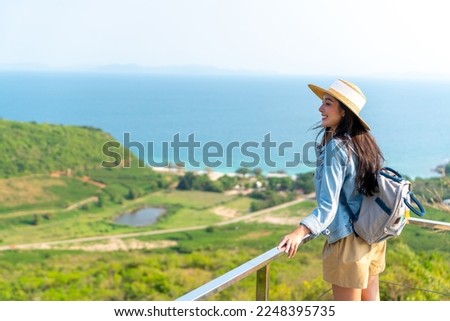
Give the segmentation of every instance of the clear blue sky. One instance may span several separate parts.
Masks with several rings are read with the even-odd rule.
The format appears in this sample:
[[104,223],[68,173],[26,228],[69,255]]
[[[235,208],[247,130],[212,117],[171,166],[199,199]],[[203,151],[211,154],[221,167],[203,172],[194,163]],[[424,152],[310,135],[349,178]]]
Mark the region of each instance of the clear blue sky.
[[182,65],[201,65],[233,70],[270,71],[292,74],[323,74],[356,75],[379,74],[432,74],[445,77],[450,77],[450,47],[447,43],[450,20],[444,6],[447,1],[385,0],[370,1],[354,0],[280,0],[276,1],[260,0],[71,0],[0,0],[0,65],[38,64],[54,68],[66,68],[115,64],[134,64],[151,67]]

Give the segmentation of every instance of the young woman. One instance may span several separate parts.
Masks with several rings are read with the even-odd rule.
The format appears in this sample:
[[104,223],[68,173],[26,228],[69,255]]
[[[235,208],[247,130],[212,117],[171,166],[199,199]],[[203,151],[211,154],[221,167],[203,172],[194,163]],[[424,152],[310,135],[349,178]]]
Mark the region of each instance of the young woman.
[[366,97],[358,87],[350,82],[338,79],[327,90],[312,84],[307,85],[322,101],[319,111],[321,115],[322,138],[318,148],[319,152],[314,180],[317,206],[309,216],[302,220],[296,229],[282,238],[278,245],[278,249],[287,253],[288,257],[294,257],[303,238],[308,234],[315,237],[321,234],[327,236],[322,255],[324,280],[332,284],[334,300],[380,300],[378,275],[385,269],[386,241],[370,245],[354,234],[351,221],[355,213],[359,212],[363,195],[372,195],[376,188],[376,171],[382,168],[383,156],[365,121],[359,115],[366,101]]

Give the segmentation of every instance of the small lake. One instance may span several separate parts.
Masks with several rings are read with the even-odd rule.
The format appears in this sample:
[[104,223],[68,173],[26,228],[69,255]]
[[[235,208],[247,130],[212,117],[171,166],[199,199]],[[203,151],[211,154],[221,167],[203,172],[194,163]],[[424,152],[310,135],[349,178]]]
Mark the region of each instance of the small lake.
[[115,222],[117,224],[133,226],[145,226],[150,225],[155,223],[160,216],[166,212],[166,209],[160,208],[146,207],[148,208],[143,208],[129,213],[123,214],[116,219]]

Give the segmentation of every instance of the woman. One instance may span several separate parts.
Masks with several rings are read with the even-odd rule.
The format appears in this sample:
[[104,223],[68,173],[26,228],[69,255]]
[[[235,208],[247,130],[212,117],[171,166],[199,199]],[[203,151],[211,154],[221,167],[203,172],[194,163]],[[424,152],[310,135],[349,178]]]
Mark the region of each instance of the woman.
[[307,86],[323,101],[320,107],[322,135],[314,180],[317,202],[317,206],[309,216],[302,220],[296,229],[282,238],[278,245],[278,249],[284,251],[290,258],[294,256],[303,238],[308,235],[317,236],[323,233],[327,238],[322,252],[324,280],[332,284],[333,296],[335,300],[379,300],[379,284],[378,275],[385,269],[386,242],[370,245],[354,234],[351,221],[355,213],[359,213],[363,195],[372,195],[376,188],[376,177],[374,173],[382,167],[383,156],[365,121],[359,115],[366,101],[364,94],[357,86],[350,82],[338,79],[327,90],[311,84]]

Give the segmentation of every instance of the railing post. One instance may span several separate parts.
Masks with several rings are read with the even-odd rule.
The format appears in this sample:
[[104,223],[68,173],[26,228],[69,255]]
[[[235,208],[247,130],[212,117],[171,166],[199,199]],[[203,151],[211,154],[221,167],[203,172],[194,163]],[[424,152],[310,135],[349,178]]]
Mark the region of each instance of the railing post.
[[256,276],[256,301],[268,301],[269,287],[269,264],[267,264],[257,271]]

